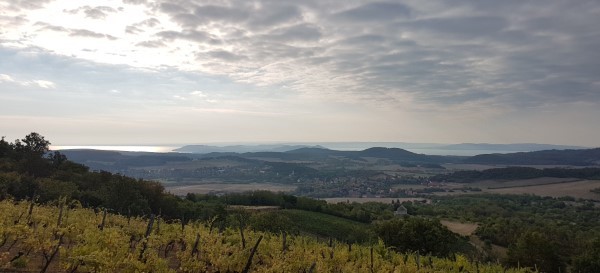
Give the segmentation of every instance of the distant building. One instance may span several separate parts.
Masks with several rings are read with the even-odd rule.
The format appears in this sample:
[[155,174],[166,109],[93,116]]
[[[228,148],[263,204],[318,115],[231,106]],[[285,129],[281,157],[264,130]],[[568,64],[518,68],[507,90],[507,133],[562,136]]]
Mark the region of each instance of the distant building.
[[394,215],[401,216],[408,215],[407,208],[402,205],[397,208],[397,209],[394,213]]

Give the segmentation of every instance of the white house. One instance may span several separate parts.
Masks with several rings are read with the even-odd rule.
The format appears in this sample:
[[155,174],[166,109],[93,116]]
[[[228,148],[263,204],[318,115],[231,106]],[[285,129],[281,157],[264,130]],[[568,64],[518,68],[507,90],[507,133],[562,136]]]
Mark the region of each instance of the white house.
[[394,212],[394,216],[395,215],[399,216],[408,215],[407,210],[407,209],[402,205],[397,208],[398,209]]

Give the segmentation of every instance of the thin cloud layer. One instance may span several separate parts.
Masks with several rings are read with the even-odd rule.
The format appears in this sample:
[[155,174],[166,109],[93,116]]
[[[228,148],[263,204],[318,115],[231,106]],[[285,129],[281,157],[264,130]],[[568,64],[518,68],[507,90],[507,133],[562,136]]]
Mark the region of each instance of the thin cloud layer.
[[[492,0],[426,1],[319,1],[227,0],[213,1],[191,0],[134,0],[112,1],[100,4],[95,1],[42,0],[28,1],[0,0],[0,47],[18,50],[36,49],[52,54],[99,63],[160,71],[164,69],[223,78],[235,83],[291,94],[296,97],[327,100],[392,109],[404,109],[413,113],[436,112],[459,116],[476,111],[483,116],[502,117],[513,111],[530,111],[534,109],[557,109],[565,105],[599,106],[600,98],[600,50],[600,6],[597,1],[550,0],[546,1],[496,1]],[[190,91],[169,95],[179,101],[189,101]],[[0,85],[9,81],[0,77]]]

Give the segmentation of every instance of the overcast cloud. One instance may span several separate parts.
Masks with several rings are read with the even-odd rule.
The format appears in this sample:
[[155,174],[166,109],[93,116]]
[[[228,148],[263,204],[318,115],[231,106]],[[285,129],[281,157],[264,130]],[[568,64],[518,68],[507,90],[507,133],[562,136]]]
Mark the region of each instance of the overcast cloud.
[[[538,142],[600,146],[600,128],[597,121],[600,111],[600,6],[598,1],[541,0],[537,1],[416,1],[247,1],[151,0],[93,1],[44,0],[28,1],[0,0],[0,46],[3,63],[0,67],[0,94],[3,104],[20,100],[23,106],[0,109],[0,122],[16,122],[19,118],[35,115],[43,103],[24,94],[46,90],[46,103],[55,99],[72,111],[59,118],[73,118],[82,123],[102,119],[98,126],[114,133],[104,139],[108,142],[127,142],[133,133],[120,133],[124,128],[112,126],[111,115],[98,109],[93,102],[99,100],[117,116],[122,114],[142,132],[155,132],[157,127],[167,126],[174,137],[163,132],[148,141],[155,142],[246,141],[230,137],[235,131],[248,130],[246,137],[253,141],[336,141],[491,142]],[[60,130],[65,121],[57,121],[56,125],[21,130],[50,130],[64,145],[73,140]],[[138,104],[171,111],[160,114],[130,106]],[[19,124],[2,128],[2,134],[18,134]],[[195,123],[212,126],[213,130],[183,128]],[[103,140],[90,136],[88,141],[98,143]],[[149,118],[154,124],[140,125]]]

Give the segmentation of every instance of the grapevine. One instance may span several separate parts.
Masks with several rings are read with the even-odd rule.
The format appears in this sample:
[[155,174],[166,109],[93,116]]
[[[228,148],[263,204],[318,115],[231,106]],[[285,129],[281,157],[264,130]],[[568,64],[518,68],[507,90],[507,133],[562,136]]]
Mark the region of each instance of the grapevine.
[[371,246],[353,245],[337,242],[323,243],[312,237],[257,232],[247,229],[240,233],[239,227],[226,228],[221,232],[211,231],[209,223],[191,221],[184,226],[178,221],[168,222],[157,217],[155,221],[160,221],[160,230],[154,225],[149,233],[149,218],[134,217],[130,218],[112,213],[83,208],[78,204],[34,205],[29,221],[22,215],[28,213],[32,202],[18,202],[9,199],[0,202],[0,268],[7,270],[16,270],[23,267],[42,271],[46,265],[49,272],[241,272],[246,269],[250,272],[452,272],[502,272],[517,273],[533,272],[529,269],[505,268],[498,264],[476,264],[459,255],[451,259],[423,256],[416,253],[398,253],[388,248],[380,241]]

